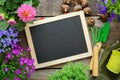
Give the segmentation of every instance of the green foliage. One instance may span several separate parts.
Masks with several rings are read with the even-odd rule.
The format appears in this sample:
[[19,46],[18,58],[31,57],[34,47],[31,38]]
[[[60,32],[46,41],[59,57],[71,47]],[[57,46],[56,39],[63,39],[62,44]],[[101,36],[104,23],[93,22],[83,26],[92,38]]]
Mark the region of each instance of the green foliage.
[[65,66],[64,66],[62,70],[59,70],[54,73],[54,74],[49,76],[48,80],[88,80],[87,70],[88,72],[89,69],[87,65],[86,67],[83,63],[79,63],[73,64],[74,63],[69,63]]
[[7,0],[1,0],[0,3],[0,4],[2,7]]
[[18,20],[17,24],[16,24],[12,27],[15,27],[18,31],[22,31],[26,25],[25,23],[20,20]]
[[3,30],[7,29],[9,25],[7,22],[8,21],[0,21],[0,29]]

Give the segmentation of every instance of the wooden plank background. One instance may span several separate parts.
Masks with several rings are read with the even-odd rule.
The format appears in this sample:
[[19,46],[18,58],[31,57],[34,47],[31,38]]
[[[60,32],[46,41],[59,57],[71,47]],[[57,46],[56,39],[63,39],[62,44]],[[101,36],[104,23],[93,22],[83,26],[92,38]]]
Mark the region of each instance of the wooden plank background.
[[[37,8],[37,12],[38,14],[36,18],[37,19],[39,19],[41,16],[44,17],[42,16],[47,17],[56,16],[61,14],[61,5],[63,1],[64,0],[40,0],[40,4]],[[62,68],[65,64],[64,62],[64,64],[60,64],[58,65],[52,66],[45,68],[36,70],[34,74],[32,75],[31,80],[47,80],[48,76],[49,75],[54,73],[56,69],[57,70],[58,70]],[[120,24],[116,23],[111,23],[111,29],[109,37],[106,43],[104,43],[103,47],[102,45],[103,49],[106,45],[109,45],[117,40],[120,40]],[[89,6],[92,10],[91,15],[86,17],[90,17],[94,18],[96,23],[95,22],[95,26],[101,27],[104,24],[99,20],[98,19],[98,15],[97,17],[98,11],[95,1],[97,0],[88,0],[89,2]],[[23,30],[21,33],[20,31],[19,37],[21,40],[20,44],[24,46],[28,46],[26,38],[25,33]],[[80,62],[80,61],[85,63],[87,65],[89,64],[91,57],[83,59],[80,60],[74,61],[72,62]],[[91,34],[89,30],[90,36],[91,37]],[[91,41],[93,44],[92,40],[91,38]],[[72,9],[71,10],[72,12]]]
[[[37,8],[37,9],[38,16],[56,16],[61,14],[61,5],[63,2],[63,0],[40,0],[40,4]],[[91,14],[92,16],[96,16],[98,12],[98,11],[95,1],[97,0],[88,0],[89,4],[88,6],[92,8]],[[71,5],[71,11],[73,11],[73,7]]]

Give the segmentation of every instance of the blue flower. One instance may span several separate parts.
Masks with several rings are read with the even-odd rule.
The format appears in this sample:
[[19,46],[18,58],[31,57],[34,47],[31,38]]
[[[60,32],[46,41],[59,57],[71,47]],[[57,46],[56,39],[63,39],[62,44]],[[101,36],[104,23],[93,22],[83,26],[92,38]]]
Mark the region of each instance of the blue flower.
[[100,12],[98,13],[102,14],[106,14],[107,12],[107,7],[106,6],[102,6],[100,9]]
[[15,28],[11,27],[10,27],[6,30],[0,30],[0,53],[4,53],[5,52],[7,48],[14,48],[15,45],[13,45],[20,41],[18,40],[17,35],[18,37],[18,32]]
[[116,2],[116,0],[112,0],[112,4],[115,4]]
[[108,0],[102,0],[103,3],[107,4]]
[[110,22],[114,21],[113,20],[116,16],[117,15],[113,12],[115,11],[112,11],[111,15],[108,20]]

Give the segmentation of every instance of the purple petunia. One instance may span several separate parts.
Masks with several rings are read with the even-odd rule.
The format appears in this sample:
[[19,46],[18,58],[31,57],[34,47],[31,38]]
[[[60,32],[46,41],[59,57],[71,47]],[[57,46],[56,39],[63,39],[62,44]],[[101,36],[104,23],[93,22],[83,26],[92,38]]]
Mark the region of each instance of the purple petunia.
[[6,57],[7,59],[11,59],[12,56],[11,53],[8,53]]
[[24,62],[24,58],[20,58],[19,61],[20,66],[21,66],[25,64]]
[[112,11],[111,15],[108,20],[110,22],[114,21],[113,20],[116,16],[117,15],[113,12]]
[[22,80],[20,78],[16,77],[14,77],[14,80]]
[[27,51],[29,51],[30,53],[31,50],[28,46]]
[[115,4],[116,2],[116,0],[112,0],[112,4]]
[[25,58],[20,58],[19,62],[20,66],[26,65],[26,67],[25,68],[28,73],[24,72],[24,74],[28,74],[28,76],[29,78],[34,71],[35,71],[34,60],[35,59]]
[[[13,76],[12,80],[23,80],[23,77],[25,79],[29,79],[27,78],[31,77],[32,74],[35,70],[34,61],[35,60],[24,56],[26,56],[26,54],[22,54],[25,52],[23,51],[28,51],[30,50],[26,50],[29,48],[24,48],[18,45],[19,44],[14,44],[14,48],[9,49],[6,53],[2,54],[0,54],[0,55],[4,55],[3,60],[4,61],[2,65],[4,64],[6,66],[1,71],[5,72],[5,75],[10,75],[9,73],[14,70],[14,74],[11,74],[13,75],[12,78]],[[4,76],[3,78],[4,80],[8,80],[10,79]],[[21,75],[24,74],[26,75]],[[16,75],[18,76],[15,76]]]
[[10,70],[6,67],[5,69],[4,67],[4,71],[7,72]]
[[12,51],[13,54],[17,56],[19,55],[19,49],[13,48]]
[[3,79],[6,80],[10,80],[7,78]]
[[15,74],[17,74],[17,75],[21,73],[21,71],[22,70],[19,69],[15,70]]
[[29,66],[32,66],[34,63],[34,59],[30,59],[28,63]]

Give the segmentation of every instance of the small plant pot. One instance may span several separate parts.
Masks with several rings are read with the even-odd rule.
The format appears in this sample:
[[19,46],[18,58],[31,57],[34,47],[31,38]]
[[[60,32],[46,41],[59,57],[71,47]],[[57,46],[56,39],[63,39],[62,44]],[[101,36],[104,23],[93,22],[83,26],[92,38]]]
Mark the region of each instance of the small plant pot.
[[107,68],[107,69],[116,74],[119,74],[120,72],[120,48],[116,50],[113,50],[110,58],[106,66]]

